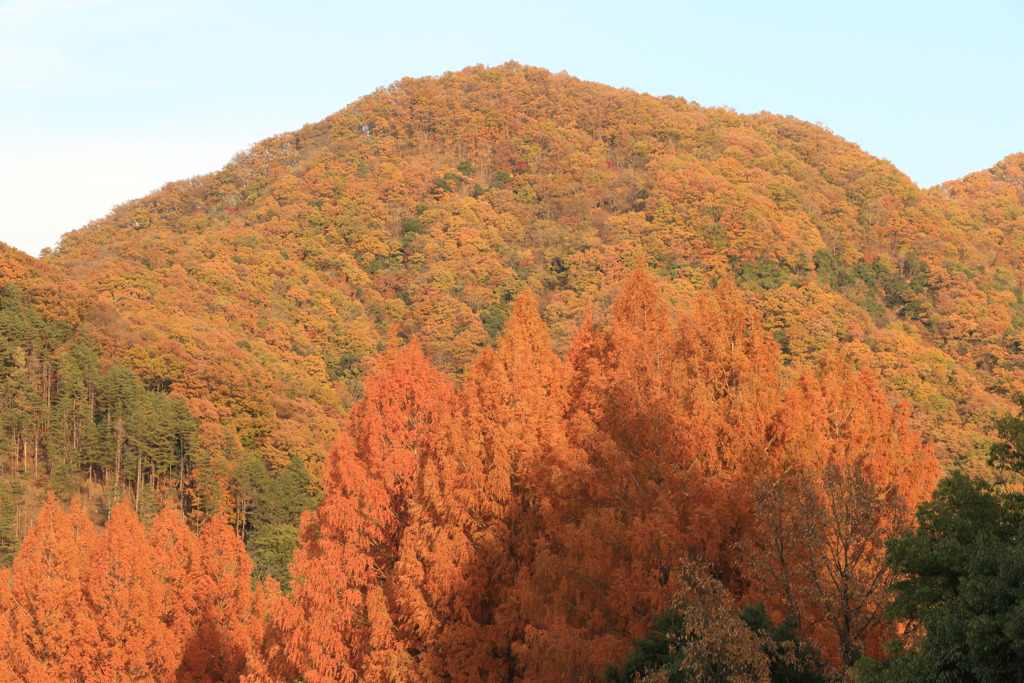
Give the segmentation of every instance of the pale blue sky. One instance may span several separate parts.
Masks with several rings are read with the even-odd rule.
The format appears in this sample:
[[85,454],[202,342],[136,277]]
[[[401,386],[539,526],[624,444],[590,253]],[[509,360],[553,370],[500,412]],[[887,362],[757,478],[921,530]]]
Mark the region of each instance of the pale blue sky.
[[1024,3],[1019,0],[846,2],[762,1],[591,2],[352,2],[184,0],[0,0],[0,239],[34,254],[117,204],[159,188],[164,182],[216,170],[253,142],[319,120],[374,89],[404,77],[432,75],[478,63],[494,65],[511,60],[643,92],[678,95],[705,105],[728,105],[743,113],[766,110],[819,122],[873,154],[888,159],[924,187],[990,166],[1009,153],[1024,151],[1024,39]]

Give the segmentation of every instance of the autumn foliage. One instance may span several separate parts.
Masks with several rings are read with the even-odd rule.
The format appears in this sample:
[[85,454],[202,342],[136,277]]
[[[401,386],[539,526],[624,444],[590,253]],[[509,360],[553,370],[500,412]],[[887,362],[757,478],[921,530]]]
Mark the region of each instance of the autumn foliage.
[[[249,516],[235,467],[250,456],[275,473],[298,457],[318,483],[339,421],[360,395],[362,381],[393,326],[407,339],[415,336],[440,371],[457,377],[497,337],[520,290],[535,291],[559,353],[564,352],[588,309],[604,316],[618,282],[637,263],[652,267],[674,299],[705,290],[725,276],[747,292],[787,365],[812,365],[834,344],[871,363],[883,387],[910,401],[910,423],[936,445],[938,457],[981,471],[994,419],[1024,387],[1024,365],[1019,360],[1021,305],[1021,156],[1009,157],[993,169],[931,190],[919,189],[896,169],[818,126],[766,113],[747,116],[670,97],[656,98],[512,63],[396,82],[299,131],[270,138],[240,154],[216,174],[174,182],[71,234],[39,262],[4,255],[0,283],[17,282],[39,317],[62,331],[47,340],[18,332],[0,355],[1,398],[11,417],[0,420],[0,463],[13,473],[26,469],[51,476],[50,489],[92,475],[103,479],[109,503],[123,490],[145,497],[172,483],[195,521],[235,506],[245,531],[265,539],[280,529]],[[139,383],[122,411],[100,381],[114,363]],[[100,362],[87,364],[73,348],[89,336],[98,348]],[[126,438],[118,460],[118,433]]]
[[[40,261],[0,253],[0,567],[0,653],[0,680],[421,681],[600,680],[669,607],[696,616],[683,567],[703,567],[693,585],[714,586],[714,612],[738,629],[734,608],[762,602],[772,624],[787,618],[836,674],[863,654],[878,655],[896,627],[888,622],[884,542],[912,526],[914,506],[929,497],[942,462],[981,472],[996,417],[1024,387],[1021,157],[928,191],[820,127],[765,113],[751,116],[618,90],[512,63],[392,84],[318,124],[259,143],[215,175],[174,183],[71,235]],[[33,505],[43,487],[80,503]]]
[[776,617],[794,616],[803,635],[840,668],[865,652],[876,653],[890,632],[881,612],[887,602],[883,542],[909,525],[913,507],[931,492],[937,473],[935,459],[879,388],[870,372],[834,355],[816,370],[790,376],[739,290],[727,284],[682,308],[669,306],[645,271],[638,271],[624,283],[607,328],[588,320],[564,361],[555,355],[531,294],[519,297],[496,349],[481,353],[458,388],[429,366],[417,342],[385,352],[328,461],[327,498],[304,520],[291,598],[278,598],[261,664],[270,678],[312,680],[599,680],[675,598],[680,566],[700,558],[736,602],[762,600]]
[[219,518],[212,520],[198,537],[186,527],[178,511],[166,509],[147,528],[126,503],[114,508],[104,530],[99,534],[77,504],[64,512],[52,495],[24,542],[12,568],[0,571],[0,680],[39,681],[237,681],[245,669],[247,654],[261,638],[263,626],[257,596],[251,585],[251,563],[235,533]]
[[393,346],[381,355],[327,462],[326,499],[303,519],[290,596],[251,581],[252,563],[223,516],[213,517],[197,537],[170,507],[146,526],[125,503],[114,508],[103,532],[95,532],[79,506],[64,512],[51,497],[11,569],[0,575],[0,641],[9,675],[30,680],[78,680],[99,674],[143,680],[475,681],[599,679],[684,589],[681,569],[699,561],[736,604],[761,600],[775,617],[794,616],[801,634],[837,666],[849,665],[862,653],[878,654],[889,633],[883,541],[909,527],[912,507],[929,495],[937,473],[935,459],[867,370],[833,354],[816,370],[790,374],[739,289],[725,284],[683,306],[670,306],[645,270],[625,279],[606,326],[586,320],[564,360],[556,355],[532,294],[518,296],[497,347],[479,354],[459,387],[431,366],[417,342]]
[[147,519],[169,501],[196,527],[223,510],[243,539],[260,576],[273,575],[286,585],[301,512],[315,504],[326,478],[325,458],[389,336],[418,339],[425,356],[445,375],[459,382],[502,332],[520,291],[534,292],[555,351],[564,358],[588,311],[604,324],[623,278],[635,265],[649,266],[672,301],[692,300],[724,279],[734,281],[778,348],[786,372],[812,369],[832,350],[874,370],[880,388],[908,402],[907,423],[934,444],[939,461],[982,474],[996,419],[1024,387],[1022,344],[1021,155],[1008,157],[991,169],[930,189],[918,188],[898,170],[816,125],[766,113],[743,115],[670,97],[651,97],[512,63],[396,82],[369,94],[321,122],[258,143],[213,174],[177,182],[118,207],[37,259],[0,248],[0,564],[8,564],[41,504],[34,487],[82,498],[91,515],[126,498]]

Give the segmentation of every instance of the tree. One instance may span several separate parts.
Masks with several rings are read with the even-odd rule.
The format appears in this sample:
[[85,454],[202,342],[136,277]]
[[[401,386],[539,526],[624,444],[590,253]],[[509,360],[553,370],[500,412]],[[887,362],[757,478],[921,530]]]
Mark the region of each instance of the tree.
[[746,472],[757,469],[757,457],[763,457],[766,425],[774,413],[779,393],[778,354],[735,289],[724,286],[684,308],[670,308],[647,272],[638,268],[624,283],[613,308],[611,325],[603,330],[588,321],[582,326],[568,358],[566,418],[572,483],[552,497],[551,510],[530,572],[545,615],[530,621],[531,647],[542,653],[549,677],[587,670],[599,677],[606,663],[627,652],[633,638],[646,631],[655,615],[665,609],[677,588],[677,563],[698,555],[710,560],[725,580],[740,583],[732,541],[744,527],[750,504]]
[[896,646],[896,654],[873,674],[881,681],[999,681],[1020,679],[1024,674],[1024,556],[1020,549],[1024,531],[1024,499],[1018,494],[999,493],[993,486],[955,473],[941,482],[933,500],[918,508],[918,528],[889,542],[889,563],[902,578],[893,585],[896,596],[891,610],[892,616],[918,626],[917,638]]
[[825,679],[818,673],[820,664],[805,643],[800,642],[793,631],[790,619],[778,625],[772,623],[762,604],[746,606],[741,612],[726,587],[711,576],[704,565],[692,563],[683,566],[680,583],[683,587],[673,598],[671,605],[656,617],[649,633],[638,640],[623,665],[609,667],[605,675],[606,683],[624,683],[637,680],[650,682],[687,683],[694,681],[719,681],[791,683],[823,683]]
[[167,680],[177,668],[182,652],[182,644],[164,617],[168,586],[158,571],[155,555],[141,550],[149,547],[146,529],[125,500],[113,508],[110,520],[89,557],[84,592],[100,638],[89,666],[91,671],[105,671],[115,677]]
[[179,681],[238,681],[246,671],[246,659],[261,637],[263,616],[252,588],[252,564],[240,539],[221,514],[208,521],[201,533],[186,587],[195,603],[195,621],[187,643],[183,643],[184,653],[176,673]]
[[907,423],[907,414],[891,410],[886,397],[867,370],[857,372],[839,357],[830,356],[817,374],[807,374],[789,391],[771,432],[769,464],[758,483],[755,523],[747,542],[747,574],[753,581],[752,594],[775,610],[795,617],[799,633],[827,653],[836,653],[840,666],[852,666],[865,652],[878,654],[890,628],[884,617],[891,571],[885,562],[884,541],[912,527],[912,509],[930,494],[938,469],[933,455]]
[[291,562],[298,539],[298,527],[302,513],[315,507],[314,486],[305,465],[297,455],[293,455],[288,466],[275,472],[268,469],[262,457],[253,455],[240,462],[234,473],[234,485],[237,510],[235,521],[245,541],[247,550],[254,563],[254,575],[259,578],[272,575],[285,591],[289,590],[290,578],[288,567]]
[[[896,653],[887,663],[864,667],[867,680],[894,681],[928,680],[945,681],[991,681],[1016,680],[1024,677],[1024,551],[1024,496],[1018,491],[1002,489],[982,480],[955,473],[942,480],[932,500],[917,507],[917,527],[888,542],[888,564],[901,578],[892,586],[895,594],[891,615],[910,624],[909,633],[918,636],[896,644]],[[992,446],[993,462],[1022,473],[1021,436],[1024,432],[1024,403],[1016,415],[1007,415],[998,421],[999,442]]]
[[5,661],[19,676],[31,681],[79,679],[93,671],[94,657],[103,644],[102,636],[84,589],[88,577],[92,553],[96,538],[94,529],[79,506],[73,505],[69,512],[63,512],[52,493],[44,505],[36,522],[29,530],[11,569],[0,571],[0,637],[6,640],[2,645],[11,657]]
[[[569,632],[558,608],[551,610],[552,580],[539,557],[547,554],[547,543],[558,543],[558,530],[572,498],[584,458],[581,450],[570,443],[564,416],[568,402],[565,369],[553,350],[551,340],[532,291],[524,290],[517,298],[493,353],[481,353],[464,383],[461,427],[470,461],[480,467],[466,494],[478,526],[470,537],[477,550],[467,576],[474,616],[489,650],[473,644],[467,632],[460,635],[461,646],[473,655],[473,676],[492,681],[511,674],[529,678],[549,678],[565,670],[565,660],[552,660],[552,641],[565,646]],[[558,652],[571,660],[577,653],[567,648]]]
[[408,520],[410,493],[423,460],[431,455],[438,430],[447,423],[454,402],[451,386],[427,362],[417,342],[384,354],[379,371],[367,380],[363,400],[352,410],[349,428],[343,432],[328,459],[325,486],[326,498],[318,509],[303,516],[300,543],[292,566],[294,608],[280,612],[280,629],[288,634],[285,651],[292,668],[310,681],[382,680],[402,675],[413,667],[411,657],[398,637],[387,594],[391,574]]
[[126,500],[114,507],[103,533],[98,535],[76,502],[66,514],[51,496],[28,535],[12,568],[0,572],[0,680],[10,671],[12,680],[47,681],[59,680],[238,681],[247,670],[249,656],[264,637],[266,599],[251,587],[251,566],[241,542],[221,517],[211,521],[198,539],[185,525],[180,511],[165,507],[148,531]]
[[204,592],[210,589],[208,585],[197,580],[197,567],[200,551],[199,540],[194,532],[185,524],[182,511],[168,504],[156,515],[150,526],[148,536],[148,548],[154,560],[154,573],[158,580],[165,588],[163,603],[160,607],[161,619],[172,631],[177,642],[183,647],[192,636],[197,620],[200,602]]

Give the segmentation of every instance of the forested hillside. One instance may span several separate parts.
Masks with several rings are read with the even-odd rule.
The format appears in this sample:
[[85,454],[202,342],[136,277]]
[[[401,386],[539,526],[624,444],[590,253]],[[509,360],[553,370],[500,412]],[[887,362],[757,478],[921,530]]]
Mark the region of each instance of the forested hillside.
[[6,248],[0,256],[0,446],[2,454],[0,485],[0,561],[7,565],[48,489],[66,498],[80,492],[94,521],[104,521],[110,504],[130,493],[136,512],[155,513],[158,496],[184,494],[196,453],[197,423],[180,398],[169,396],[167,387],[147,385],[130,369],[100,347],[117,348],[133,343],[134,337],[110,309],[83,288],[14,250]]
[[[832,354],[817,368],[786,380],[780,353],[733,285],[722,285],[693,308],[671,307],[642,269],[623,286],[606,325],[582,324],[564,361],[557,356],[531,293],[518,296],[495,348],[479,352],[458,387],[429,363],[417,341],[385,351],[326,461],[324,502],[303,519],[287,596],[272,577],[250,588],[251,563],[221,513],[195,537],[172,504],[146,528],[123,502],[99,536],[77,506],[65,514],[52,498],[10,569],[0,574],[0,672],[13,680],[40,681],[94,675],[152,680],[347,681],[568,681],[610,678],[657,616],[677,610],[687,625],[674,636],[697,669],[733,671],[744,680],[767,680],[772,667],[788,667],[812,680],[841,675],[864,655],[877,655],[899,629],[884,616],[890,577],[882,542],[911,528],[912,510],[930,494],[938,472],[934,454],[891,406],[871,374]],[[760,626],[742,620],[736,601],[759,605]],[[784,623],[792,635],[773,640],[762,634]],[[723,637],[742,651],[720,650]]]
[[894,168],[815,125],[768,114],[744,116],[671,98],[655,98],[512,64],[393,84],[316,125],[260,143],[214,175],[174,183],[65,238],[46,262],[109,303],[143,339],[124,361],[151,386],[167,387],[186,399],[201,423],[201,446],[214,460],[252,454],[279,468],[294,454],[318,464],[340,416],[356,395],[368,354],[381,349],[393,325],[401,337],[416,335],[442,370],[455,374],[499,332],[516,292],[534,290],[560,350],[587,309],[601,315],[627,269],[644,263],[667,280],[675,298],[690,297],[724,278],[737,280],[782,346],[787,363],[801,365],[838,343],[871,361],[890,387],[913,402],[916,422],[946,460],[977,457],[1006,396],[1024,388],[1016,355],[1020,320],[1020,157],[1010,157],[996,170],[923,192]]
[[[939,468],[999,478],[986,460],[1000,419],[1024,390],[1024,155],[929,190],[824,128],[786,117],[708,109],[675,97],[656,98],[511,63],[394,83],[313,125],[260,142],[215,174],[172,183],[72,233],[38,261],[8,249],[0,258],[0,563],[9,564],[49,491],[65,502],[78,494],[83,515],[102,525],[122,500],[121,519],[178,519],[195,533],[216,524],[234,527],[254,564],[255,579],[276,578],[243,600],[246,641],[232,644],[253,680],[382,680],[397,671],[426,680],[565,680],[571,670],[598,680],[661,616],[694,620],[693,595],[721,594],[719,603],[701,608],[749,635],[748,666],[779,669],[765,633],[813,652],[818,671],[838,672],[900,631],[885,618],[883,541],[912,528],[912,508],[929,497]],[[857,586],[825,586],[834,569],[809,558],[835,543],[856,545],[861,563],[840,573]],[[791,515],[812,515],[839,491],[859,516],[841,528],[810,528]],[[161,669],[172,672],[203,621],[193,604]],[[743,621],[730,601],[765,605],[760,630]],[[76,558],[86,564],[106,541],[82,537]],[[97,589],[84,576],[79,599],[100,615]],[[188,602],[170,574],[158,592]],[[42,655],[21,652],[25,677]],[[332,637],[308,629],[329,622]],[[332,598],[325,585],[351,586]],[[0,612],[16,603],[0,592]]]

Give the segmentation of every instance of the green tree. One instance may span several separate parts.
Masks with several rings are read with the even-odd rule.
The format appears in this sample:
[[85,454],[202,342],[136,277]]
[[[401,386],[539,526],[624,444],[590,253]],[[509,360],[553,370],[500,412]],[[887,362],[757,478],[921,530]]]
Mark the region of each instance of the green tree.
[[[863,681],[997,681],[1024,680],[1024,495],[960,474],[954,474],[941,481],[932,501],[918,506],[918,528],[888,542],[888,563],[904,578],[893,585],[896,595],[891,611],[892,616],[923,628],[924,637],[916,644],[896,644],[894,656],[887,663],[867,662],[860,667]],[[1024,402],[1018,415],[1001,418],[997,426],[1001,441],[992,448],[993,463],[1021,472],[1024,467]]]
[[243,534],[247,550],[254,563],[254,574],[258,577],[273,576],[286,592],[290,589],[289,567],[298,541],[299,520],[303,512],[314,508],[318,502],[312,494],[313,486],[307,470],[300,457],[293,455],[288,466],[276,473],[271,472],[261,458],[249,457],[239,465],[234,478],[234,489],[238,513],[236,522]]
[[17,553],[19,542],[16,523],[17,519],[16,504],[23,492],[21,487],[16,482],[0,482],[0,568],[10,566]]

